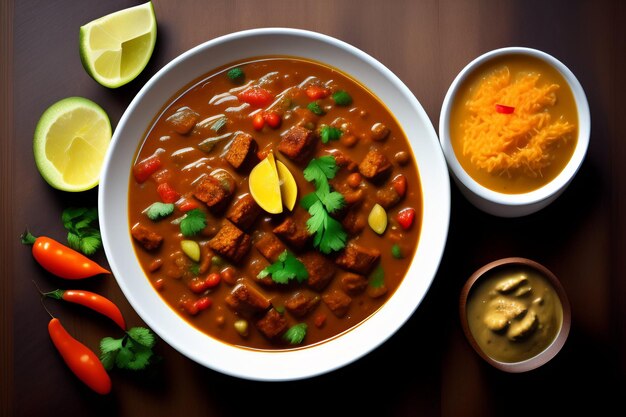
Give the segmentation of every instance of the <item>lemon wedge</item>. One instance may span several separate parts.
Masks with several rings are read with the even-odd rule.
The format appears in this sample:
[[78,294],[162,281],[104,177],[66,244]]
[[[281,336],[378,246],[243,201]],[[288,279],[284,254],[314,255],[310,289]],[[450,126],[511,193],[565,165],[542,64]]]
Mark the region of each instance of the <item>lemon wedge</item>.
[[69,97],[58,102],[49,107],[42,115],[35,129],[33,145],[35,162],[42,177],[53,187],[61,190],[74,192],[88,190],[98,185],[101,167],[112,136],[112,131],[109,119],[105,111],[95,103],[87,99],[79,97]]
[[146,66],[153,52],[156,40],[157,28],[153,5],[149,2],[141,5],[124,9],[97,19],[81,27],[79,35],[79,49],[81,61],[88,74],[102,85],[111,88],[116,88],[128,83],[137,77]]
[[282,201],[284,205],[287,209],[291,211],[294,207],[296,202],[297,194],[297,185],[295,180],[289,169],[280,161],[276,161],[277,170],[280,184],[281,195]]
[[267,212],[273,214],[277,214],[282,212],[283,208],[279,178],[273,154],[270,152],[267,157],[257,164],[252,170],[249,177],[249,186],[251,195],[260,207]]

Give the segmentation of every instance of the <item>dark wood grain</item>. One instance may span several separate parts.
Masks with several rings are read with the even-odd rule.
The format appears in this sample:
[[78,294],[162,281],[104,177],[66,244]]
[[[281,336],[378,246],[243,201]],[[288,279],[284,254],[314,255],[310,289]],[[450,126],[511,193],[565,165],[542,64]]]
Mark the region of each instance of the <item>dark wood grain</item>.
[[3,243],[0,247],[0,314],[2,318],[0,322],[0,402],[1,406],[0,415],[5,416],[13,415],[13,356],[12,341],[13,330],[12,307],[13,281],[10,277],[12,272],[13,245],[7,243],[11,239],[12,197],[11,178],[13,164],[11,158],[13,146],[12,136],[13,116],[13,69],[12,65],[13,47],[13,2],[8,0],[0,4],[0,84],[2,88],[0,92],[0,176],[2,183],[0,190],[0,214],[2,221],[0,225],[0,233]]
[[[0,182],[1,237],[0,254],[0,337],[0,408],[6,416],[115,415],[243,416],[255,413],[260,406],[265,414],[379,415],[390,416],[452,416],[606,414],[611,407],[624,408],[618,399],[626,393],[626,191],[626,129],[622,108],[626,89],[626,4],[619,0],[594,1],[390,0],[301,1],[205,0],[154,1],[159,27],[157,46],[148,67],[134,82],[114,91],[99,86],[83,71],[78,54],[78,27],[98,17],[141,2],[124,0],[95,1],[5,0],[0,3]],[[322,32],[348,42],[374,56],[398,75],[417,96],[437,129],[441,104],[449,84],[465,64],[485,51],[504,46],[527,46],[544,50],[564,62],[579,78],[588,96],[593,121],[589,154],[573,183],[555,203],[539,213],[521,219],[499,219],[476,210],[452,186],[452,213],[448,242],[438,275],[422,305],[402,329],[381,347],[355,363],[333,373],[304,381],[272,384],[238,380],[201,367],[161,342],[156,349],[163,359],[152,374],[140,376],[114,371],[112,395],[97,397],[72,376],[50,342],[46,328],[49,319],[30,280],[47,289],[68,286],[41,270],[17,238],[26,225],[36,233],[64,239],[60,215],[67,206],[96,206],[96,190],[72,195],[51,189],[37,173],[32,154],[32,135],[39,116],[52,103],[71,94],[87,97],[103,106],[115,126],[132,97],[157,70],[182,52],[209,39],[237,30],[274,26],[295,27]],[[570,337],[561,353],[545,367],[520,375],[505,374],[490,367],[471,350],[462,333],[457,315],[458,296],[466,277],[485,263],[506,256],[523,256],[543,263],[560,278],[572,303],[573,323]],[[74,336],[96,350],[100,337],[120,335],[110,322],[80,308],[49,302],[48,306]],[[101,293],[117,302],[130,325],[142,325],[112,278],[99,278],[80,283],[80,287]],[[103,253],[95,259],[106,265]]]

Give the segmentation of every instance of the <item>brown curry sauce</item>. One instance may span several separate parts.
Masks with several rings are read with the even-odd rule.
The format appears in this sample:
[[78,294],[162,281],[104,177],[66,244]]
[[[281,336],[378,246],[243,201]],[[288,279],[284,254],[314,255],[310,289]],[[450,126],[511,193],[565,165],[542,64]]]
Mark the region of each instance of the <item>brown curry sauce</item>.
[[[283,349],[295,347],[282,340],[283,329],[274,337],[268,338],[259,332],[257,324],[269,311],[280,314],[289,327],[299,323],[307,323],[307,334],[300,346],[315,344],[336,336],[359,324],[379,309],[397,288],[408,270],[419,238],[422,214],[422,197],[418,171],[407,138],[395,119],[385,106],[363,86],[338,70],[318,63],[290,57],[263,57],[239,62],[220,68],[193,82],[170,102],[156,118],[139,148],[136,162],[157,154],[161,165],[146,181],[139,183],[131,173],[129,187],[129,227],[140,226],[163,239],[150,249],[135,239],[136,255],[148,278],[164,300],[188,322],[208,335],[230,344],[256,349]],[[367,281],[375,270],[384,271],[384,287],[376,288],[359,277],[356,288],[347,285],[355,271],[347,271],[334,262],[340,252],[323,256],[334,272],[328,284],[319,288],[297,283],[277,284],[255,278],[259,271],[272,262],[265,259],[257,245],[287,218],[292,218],[297,226],[303,228],[309,215],[300,204],[301,197],[314,191],[314,186],[305,180],[302,173],[309,160],[331,153],[344,165],[329,184],[347,199],[358,200],[352,208],[333,215],[345,224],[351,225],[347,240],[363,247],[380,251],[380,260],[363,277]],[[251,246],[237,261],[220,257],[211,262],[215,254],[207,246],[225,222],[224,217],[241,197],[249,193],[248,182],[249,167],[237,170],[224,158],[238,131],[252,136],[258,147],[257,160],[269,151],[292,172],[298,187],[298,200],[293,211],[274,215],[263,212],[243,230],[250,238]],[[194,196],[198,182],[217,169],[223,169],[233,177],[235,186],[234,194],[221,210],[211,210]],[[282,118],[278,128],[266,125],[259,131],[254,129],[251,114],[258,110],[239,101],[236,93],[252,85],[260,85],[278,99],[264,109],[278,112]],[[391,190],[393,179],[400,174],[405,175],[407,186],[406,196],[387,205],[389,224],[381,236],[367,226],[367,217],[372,207]],[[279,151],[279,144],[286,133],[297,126],[312,131],[315,137],[311,154],[303,161],[293,161]],[[356,188],[350,186],[349,175],[359,172],[359,166],[372,148],[386,156],[391,165],[390,173],[375,182],[363,177]],[[194,202],[206,215],[208,225],[197,235],[185,238],[174,220],[183,216],[180,203],[184,200]],[[225,301],[242,283],[250,290],[259,292],[270,301],[270,307],[254,313],[234,308]],[[180,196],[171,215],[157,221],[150,220],[145,213],[146,208],[161,199],[156,188],[166,181]],[[349,106],[335,106],[330,96],[316,100],[326,114],[316,116],[306,107],[313,100],[305,94],[306,87],[313,84],[333,91],[346,90],[353,100]],[[185,106],[198,114],[188,132],[178,133],[166,119]],[[198,294],[190,290],[191,281],[212,272],[222,272],[221,283]],[[285,302],[298,292],[311,302],[311,311],[300,318],[285,308]],[[201,259],[197,264],[181,251],[181,240],[196,240],[202,249]],[[212,305],[194,315],[181,306],[181,299],[195,300],[208,296]],[[407,231],[395,220],[398,212],[408,207],[416,209],[415,223]],[[329,125],[343,130],[340,139],[323,144],[319,138],[319,127]],[[302,258],[318,252],[309,241],[302,249],[285,244],[290,251]],[[241,85],[234,83],[225,75],[234,66],[243,69],[246,78]],[[346,298],[330,296],[339,292],[351,298],[347,308],[331,310],[333,301],[343,302]],[[242,318],[249,322],[247,335],[243,338],[234,328],[234,323]],[[210,123],[219,114],[225,115],[227,123],[216,132],[210,129]],[[198,145],[210,137],[222,137],[209,149]],[[393,245],[398,245],[404,257],[398,259],[392,255]],[[388,135],[380,132],[381,124],[388,129]],[[340,154],[347,156],[347,161],[340,161]]]

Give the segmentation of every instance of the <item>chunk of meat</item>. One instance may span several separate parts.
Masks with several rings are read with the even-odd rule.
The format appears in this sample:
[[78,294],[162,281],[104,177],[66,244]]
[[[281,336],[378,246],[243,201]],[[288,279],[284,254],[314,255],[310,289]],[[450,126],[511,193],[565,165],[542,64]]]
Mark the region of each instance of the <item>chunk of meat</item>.
[[251,166],[255,157],[258,146],[255,140],[249,134],[241,132],[242,133],[237,134],[231,143],[225,156],[226,161],[236,169],[242,169]]
[[341,222],[346,232],[351,235],[355,235],[361,232],[365,227],[366,223],[367,215],[361,212],[361,207],[351,207],[346,213]]
[[251,246],[251,240],[250,236],[238,228],[229,221],[225,220],[222,226],[216,235],[210,240],[208,244],[211,249],[218,254],[231,260],[236,263],[239,263],[248,252]]
[[278,150],[293,161],[298,162],[304,162],[314,149],[315,147],[315,136],[314,132],[303,127],[295,126],[283,134],[282,138],[278,146]]
[[327,306],[336,316],[341,318],[346,315],[351,304],[352,298],[340,290],[334,290],[321,296]]
[[297,317],[304,317],[309,313],[316,308],[320,301],[320,297],[309,294],[305,294],[301,292],[297,292],[291,297],[285,301],[285,308],[293,315]]
[[227,295],[225,299],[227,305],[240,315],[247,317],[260,313],[269,309],[271,304],[268,298],[258,290],[247,283],[240,283],[234,287],[230,294]]
[[375,200],[378,204],[380,204],[383,208],[387,209],[391,208],[400,202],[401,198],[400,194],[396,190],[393,185],[388,185],[376,191]]
[[273,263],[277,261],[280,254],[286,250],[286,246],[272,233],[265,233],[255,242],[255,246],[259,252],[268,260]]
[[311,236],[306,226],[306,221],[301,222],[295,221],[292,217],[288,217],[279,225],[273,229],[273,233],[275,234],[291,246],[298,250],[302,250],[309,240]]
[[194,111],[190,108],[185,106],[180,108],[173,114],[166,119],[166,123],[176,132],[184,135],[188,133],[193,129],[197,122],[200,115]]
[[378,261],[381,254],[379,250],[375,248],[369,248],[361,246],[353,242],[349,242],[343,252],[337,257],[335,261],[340,267],[360,274],[367,275],[371,271]]
[[196,187],[193,193],[196,198],[206,204],[212,211],[220,211],[224,209],[232,197],[235,191],[235,181],[231,175],[226,171],[222,169],[217,169],[200,181]]
[[331,281],[335,273],[336,269],[331,261],[317,251],[311,251],[304,254],[298,258],[304,265],[308,273],[307,285],[311,288],[319,292],[323,290]]
[[352,295],[357,295],[363,292],[367,288],[368,282],[367,278],[365,276],[348,272],[348,273],[343,274],[340,280],[343,289],[347,294]]
[[247,193],[238,198],[228,212],[226,216],[229,220],[240,228],[246,230],[250,228],[258,216],[261,212],[261,209],[250,194]]
[[131,234],[135,240],[143,246],[147,250],[153,250],[158,248],[161,244],[163,240],[163,237],[140,223],[135,224],[131,230]]
[[275,339],[282,335],[286,331],[288,326],[287,321],[284,316],[279,313],[274,309],[270,309],[265,315],[265,316],[256,322],[256,327],[266,338],[271,339]]
[[363,160],[358,167],[362,176],[372,181],[378,181],[390,174],[392,167],[392,165],[386,156],[382,152],[377,149],[373,149],[368,152]]

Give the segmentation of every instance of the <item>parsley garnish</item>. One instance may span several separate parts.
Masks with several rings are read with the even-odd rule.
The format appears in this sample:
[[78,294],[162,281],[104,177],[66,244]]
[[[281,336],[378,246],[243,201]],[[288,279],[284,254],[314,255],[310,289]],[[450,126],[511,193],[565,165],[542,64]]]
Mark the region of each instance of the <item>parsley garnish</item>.
[[324,114],[325,112],[317,102],[312,102],[307,105],[307,109],[316,115],[320,116]]
[[315,184],[316,191],[305,196],[301,200],[301,205],[308,211],[311,216],[307,221],[307,230],[314,235],[314,246],[319,248],[321,252],[327,254],[333,251],[338,251],[344,248],[347,235],[341,224],[329,215],[345,206],[345,200],[342,194],[331,190],[328,180],[334,178],[338,168],[334,156],[328,155],[316,159],[312,159],[303,172],[306,180]]
[[227,76],[229,80],[235,83],[242,83],[245,78],[245,74],[244,72],[241,68],[237,67],[233,68],[227,72]]
[[277,261],[260,271],[256,278],[262,279],[270,275],[273,281],[280,284],[287,284],[290,279],[295,279],[300,283],[308,278],[308,273],[303,263],[298,260],[295,256],[286,250],[279,255],[279,256]]
[[[87,255],[93,255],[102,245],[101,234],[97,227],[98,212],[96,208],[86,209],[88,208],[66,208],[62,214],[62,221],[65,227],[68,231],[67,239],[70,247]],[[91,224],[95,222],[95,226]]]
[[397,259],[401,259],[405,257],[404,256],[400,247],[398,244],[394,244],[391,249],[392,256]]
[[302,342],[306,335],[307,329],[307,323],[299,323],[289,328],[283,336],[283,339],[294,345]]
[[343,90],[340,90],[332,94],[332,98],[337,106],[349,106],[352,102],[352,98],[347,92]]
[[187,237],[192,236],[198,233],[207,226],[206,214],[199,209],[193,209],[186,214],[180,223],[180,229],[182,234]]
[[141,327],[135,327],[128,330],[122,338],[116,339],[110,337],[106,337],[101,340],[100,345],[101,354],[100,359],[105,369],[110,370],[116,367],[121,369],[142,370],[148,366],[153,355],[152,349],[156,342],[156,337],[149,329]]
[[331,140],[339,140],[343,132],[339,129],[334,127],[328,126],[323,126],[321,129],[320,136],[322,143],[326,144],[327,143]]
[[145,211],[147,216],[152,220],[155,221],[168,216],[173,213],[174,209],[174,204],[170,203],[155,202],[148,207]]

